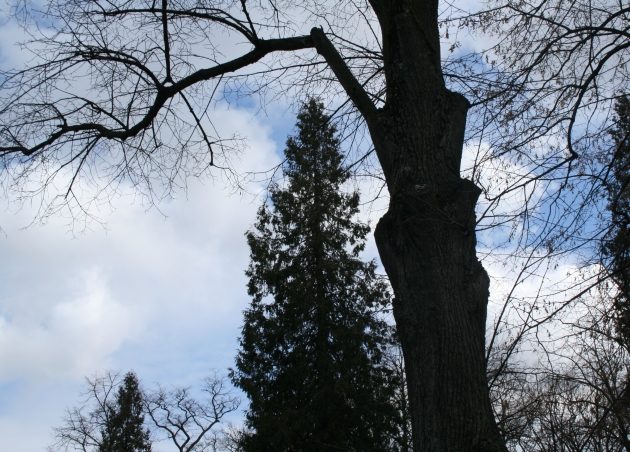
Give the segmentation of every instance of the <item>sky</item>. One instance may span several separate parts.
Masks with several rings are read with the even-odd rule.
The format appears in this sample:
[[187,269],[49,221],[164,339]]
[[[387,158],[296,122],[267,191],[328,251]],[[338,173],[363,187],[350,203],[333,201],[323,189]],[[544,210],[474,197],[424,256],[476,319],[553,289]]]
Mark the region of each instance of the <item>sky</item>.
[[[173,198],[151,207],[130,191],[114,199],[104,211],[95,212],[103,222],[90,222],[77,228],[68,217],[53,215],[43,223],[32,223],[37,214],[37,203],[21,205],[10,197],[0,199],[0,451],[41,452],[53,442],[52,427],[60,425],[66,409],[80,404],[86,378],[110,371],[135,371],[145,386],[199,386],[204,377],[216,371],[224,374],[233,366],[243,312],[249,301],[244,273],[249,261],[244,234],[253,223],[265,189],[264,183],[247,185],[247,193],[237,193],[219,177],[215,180],[191,179],[186,190],[174,191]],[[251,170],[266,170],[278,165],[287,133],[293,128],[296,117],[281,105],[262,115],[249,103],[219,106],[218,125],[225,137],[237,131],[247,144],[236,165]],[[28,56],[13,44],[25,35],[7,18],[9,1],[0,0],[0,61],[4,67],[18,67]],[[160,443],[157,450],[169,450],[168,443]],[[231,419],[240,423],[240,415]]]
[[[52,427],[60,425],[66,409],[80,404],[86,377],[110,371],[135,371],[145,386],[199,386],[203,378],[215,371],[225,374],[233,364],[244,309],[248,303],[245,274],[249,258],[244,234],[253,223],[265,189],[264,183],[247,185],[247,193],[238,194],[218,176],[216,180],[191,179],[186,190],[175,191],[173,198],[151,207],[129,190],[97,214],[102,222],[91,221],[78,227],[68,217],[53,215],[43,223],[35,222],[37,203],[21,205],[10,197],[0,198],[0,451],[41,452],[53,442]],[[247,142],[237,166],[245,164],[248,170],[266,170],[278,164],[287,133],[292,130],[296,118],[282,105],[262,116],[249,104],[238,107],[223,105],[218,116],[226,136],[236,130]],[[6,66],[25,58],[18,48],[11,45],[21,34],[5,17],[6,2],[0,9],[0,59]],[[158,450],[169,450],[165,443]]]

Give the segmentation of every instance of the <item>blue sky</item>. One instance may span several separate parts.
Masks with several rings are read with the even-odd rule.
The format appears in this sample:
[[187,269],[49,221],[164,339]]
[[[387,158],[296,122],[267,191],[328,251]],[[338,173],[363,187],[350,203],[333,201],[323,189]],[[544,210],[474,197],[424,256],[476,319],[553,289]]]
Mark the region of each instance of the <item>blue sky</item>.
[[[50,440],[50,428],[59,422],[65,408],[78,400],[84,376],[110,369],[135,370],[145,383],[194,385],[212,369],[225,369],[232,364],[243,309],[247,305],[244,271],[249,260],[243,234],[253,221],[259,201],[253,196],[232,196],[219,184],[192,183],[187,193],[179,193],[176,198],[160,206],[160,211],[124,199],[114,202],[115,211],[105,217],[106,227],[94,224],[86,231],[72,231],[64,218],[52,218],[45,224],[24,228],[35,213],[27,207],[17,212],[0,210],[0,223],[4,231],[0,239],[0,360],[0,449],[29,452],[43,449]],[[266,165],[276,161],[275,147],[269,138],[270,129],[260,128],[260,135],[252,140],[252,159],[264,157]]]
[[[79,403],[85,377],[112,370],[121,371],[134,370],[148,388],[156,384],[194,386],[213,370],[224,371],[233,364],[243,312],[249,301],[244,272],[249,262],[244,233],[253,223],[264,192],[264,184],[249,184],[249,193],[237,195],[219,179],[215,181],[191,180],[187,191],[176,192],[173,199],[152,207],[134,199],[132,192],[112,201],[111,207],[100,213],[103,224],[93,222],[77,230],[65,216],[52,216],[43,224],[29,225],[36,214],[35,205],[25,205],[20,209],[3,197],[0,215],[0,353],[0,449],[27,452],[43,451],[52,441],[51,428],[60,423],[65,409]],[[283,108],[261,118],[248,109],[229,108],[222,113],[223,120],[248,138],[248,145],[240,161],[250,169],[267,170],[279,162],[287,133],[293,129],[295,118]],[[377,255],[372,240],[366,253],[369,258]],[[169,450],[165,445],[156,450]]]

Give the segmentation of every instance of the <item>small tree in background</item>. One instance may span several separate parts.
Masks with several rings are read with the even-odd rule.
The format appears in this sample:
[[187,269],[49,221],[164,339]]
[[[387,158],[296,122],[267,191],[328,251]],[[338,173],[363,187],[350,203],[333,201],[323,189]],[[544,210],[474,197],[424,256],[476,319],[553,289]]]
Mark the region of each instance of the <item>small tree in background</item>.
[[142,452],[151,451],[150,432],[154,434],[154,440],[159,443],[166,441],[172,443],[180,452],[215,452],[219,450],[231,450],[229,432],[217,431],[218,425],[224,421],[224,417],[238,408],[239,400],[229,392],[227,380],[216,373],[205,378],[198,398],[193,397],[191,389],[185,388],[158,389],[149,391],[141,391],[138,379],[134,373],[127,373],[123,379],[119,374],[109,372],[104,375],[87,379],[87,388],[82,405],[68,410],[61,426],[54,429],[55,443],[49,448],[50,452],[71,451],[94,452]]
[[251,403],[246,419],[251,431],[240,439],[245,451],[312,451],[341,450],[374,451],[399,450],[393,437],[398,434],[402,421],[394,401],[398,374],[386,366],[384,357],[392,342],[392,329],[377,314],[390,303],[387,285],[376,276],[374,262],[362,262],[359,256],[364,247],[368,226],[355,220],[360,197],[355,193],[345,194],[340,190],[349,177],[343,166],[334,127],[318,101],[310,100],[298,114],[298,135],[287,140],[284,174],[288,180],[286,189],[274,184],[270,190],[270,203],[260,207],[255,228],[246,235],[251,253],[248,290],[253,298],[245,316],[233,380],[248,396]]
[[122,385],[119,387],[115,403],[106,405],[106,422],[102,432],[102,441],[99,448],[99,452],[151,452],[151,443],[149,437],[149,430],[144,427],[144,406],[143,397],[137,377],[132,371],[125,375]]
[[101,436],[107,425],[108,406],[113,403],[116,395],[116,390],[121,383],[120,376],[114,373],[108,373],[104,375],[86,379],[87,390],[82,395],[84,399],[81,405],[67,410],[61,426],[54,428],[55,443],[49,448],[49,452],[68,451],[96,452],[101,448],[103,438]]
[[204,379],[199,398],[194,397],[190,388],[177,388],[166,390],[162,388],[147,394],[145,405],[147,416],[155,427],[155,433],[160,437],[170,440],[178,452],[214,452],[218,450],[229,450],[228,446],[223,444],[229,439],[223,431],[215,431],[215,427],[222,422],[225,416],[237,410],[240,402],[238,398],[231,394],[229,384],[224,378],[214,375]]

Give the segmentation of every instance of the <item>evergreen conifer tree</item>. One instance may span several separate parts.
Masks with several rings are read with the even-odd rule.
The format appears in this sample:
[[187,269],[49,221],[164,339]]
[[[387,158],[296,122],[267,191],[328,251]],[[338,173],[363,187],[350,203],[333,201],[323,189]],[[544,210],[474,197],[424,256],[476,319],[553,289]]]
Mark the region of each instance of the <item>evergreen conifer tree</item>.
[[612,177],[608,185],[609,197],[609,209],[611,213],[611,232],[609,240],[605,243],[604,252],[608,261],[608,267],[618,288],[614,302],[618,331],[621,339],[628,348],[630,348],[630,95],[625,95],[618,98],[615,107],[615,124],[611,133],[615,144],[612,168]]
[[144,429],[143,398],[137,377],[132,371],[125,375],[124,380],[118,391],[115,403],[106,407],[106,424],[102,432],[102,439],[98,452],[151,452],[151,445],[148,429]]
[[392,329],[377,314],[390,302],[386,284],[375,275],[375,263],[359,260],[370,227],[355,220],[360,199],[357,193],[346,194],[340,189],[349,176],[343,166],[335,130],[319,102],[311,99],[298,114],[297,135],[288,139],[285,151],[286,161],[283,171],[287,181],[286,189],[274,184],[270,190],[270,201],[260,208],[254,230],[246,233],[251,255],[248,291],[253,300],[244,314],[244,322],[233,380],[251,399],[247,420],[251,433],[243,436],[242,446],[245,451],[375,451],[400,450],[394,439],[403,421],[394,404],[396,376],[385,364],[383,357],[392,340]]

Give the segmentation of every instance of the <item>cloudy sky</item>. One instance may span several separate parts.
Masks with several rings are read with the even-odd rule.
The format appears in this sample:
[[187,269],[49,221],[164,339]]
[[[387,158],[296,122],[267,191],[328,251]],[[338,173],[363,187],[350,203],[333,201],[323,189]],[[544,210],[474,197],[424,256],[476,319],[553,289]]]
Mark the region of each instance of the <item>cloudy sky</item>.
[[[66,408],[79,405],[86,377],[110,371],[135,370],[145,385],[196,385],[213,370],[224,372],[233,364],[243,311],[248,302],[244,271],[249,263],[244,234],[254,220],[265,189],[264,183],[247,185],[248,193],[237,194],[219,177],[215,180],[191,180],[187,190],[176,191],[173,198],[151,208],[130,192],[115,199],[104,211],[94,212],[103,222],[89,222],[78,227],[68,217],[53,215],[42,224],[32,223],[37,213],[37,202],[20,206],[10,195],[0,198],[0,451],[40,452],[53,442],[52,428],[60,423]],[[268,170],[279,163],[287,133],[292,130],[296,117],[280,104],[263,115],[253,109],[223,105],[215,116],[224,137],[236,131],[248,143],[235,166],[252,170]],[[18,67],[28,56],[13,44],[25,36],[8,18],[10,0],[0,0],[0,64],[4,67]],[[158,450],[169,450],[166,443]]]
[[[265,185],[249,184],[247,194],[237,195],[220,177],[215,180],[191,180],[187,191],[177,191],[174,198],[151,208],[133,195],[117,197],[108,209],[98,213],[104,223],[92,222],[78,228],[64,216],[52,216],[43,224],[32,224],[37,205],[18,206],[11,197],[0,199],[0,450],[26,452],[43,451],[52,441],[51,429],[60,423],[66,408],[79,404],[85,377],[111,370],[124,371],[133,369],[146,385],[196,385],[213,370],[224,371],[233,364],[243,309],[248,305],[244,272],[249,260],[244,234],[253,222]],[[283,106],[263,117],[251,110],[224,106],[219,118],[225,134],[238,130],[248,143],[240,159],[251,170],[269,169],[279,162],[286,134],[292,130],[295,119]],[[19,49],[9,44],[21,34],[6,18],[6,2],[0,10],[0,59],[4,64],[22,59]]]

